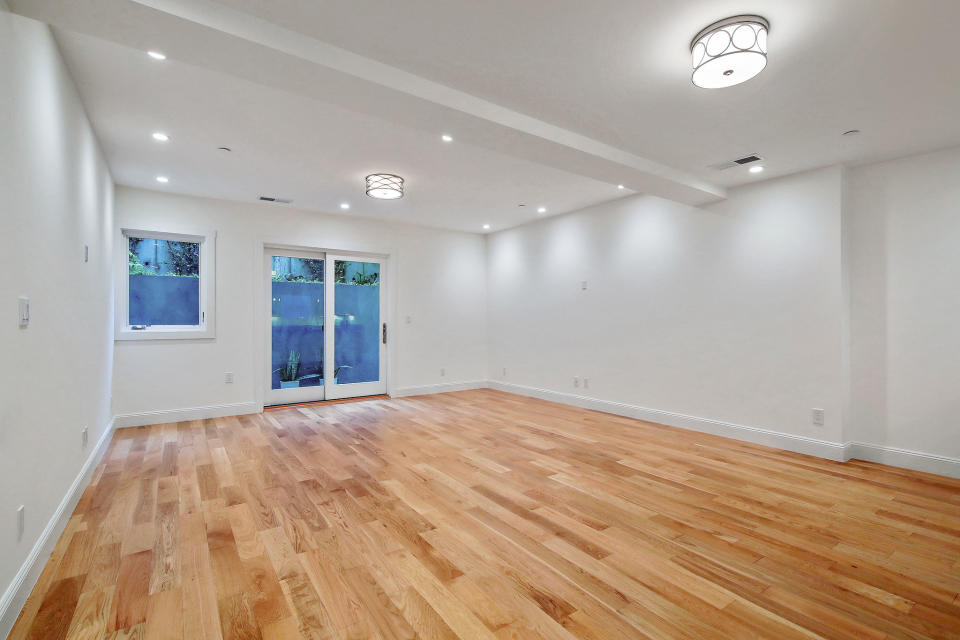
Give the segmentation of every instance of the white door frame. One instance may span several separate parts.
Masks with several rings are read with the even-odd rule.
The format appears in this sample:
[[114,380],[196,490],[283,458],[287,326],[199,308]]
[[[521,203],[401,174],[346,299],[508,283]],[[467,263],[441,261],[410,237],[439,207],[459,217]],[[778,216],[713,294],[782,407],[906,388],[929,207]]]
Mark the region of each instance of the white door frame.
[[[392,282],[396,251],[384,252],[316,248],[264,240],[257,242],[257,261],[261,275],[257,278],[262,287],[254,287],[254,307],[262,321],[253,323],[256,334],[254,344],[261,343],[254,360],[262,359],[256,382],[261,407],[318,400],[390,393],[390,375],[393,368],[392,360],[396,352],[392,341],[385,345],[382,338],[383,324],[387,325],[388,342],[391,340],[390,327],[393,308],[396,304],[395,293],[388,283]],[[333,259],[374,262],[380,263],[380,378],[378,382],[341,385],[342,389],[331,390],[339,385],[328,385],[326,381],[332,379],[334,359],[326,354],[333,354],[334,331],[327,331],[327,323],[334,323],[334,286],[324,286],[324,354],[324,386],[277,390],[271,389],[272,370],[271,343],[272,310],[271,303],[272,280],[270,276],[272,255],[325,259],[325,282],[333,282]]]

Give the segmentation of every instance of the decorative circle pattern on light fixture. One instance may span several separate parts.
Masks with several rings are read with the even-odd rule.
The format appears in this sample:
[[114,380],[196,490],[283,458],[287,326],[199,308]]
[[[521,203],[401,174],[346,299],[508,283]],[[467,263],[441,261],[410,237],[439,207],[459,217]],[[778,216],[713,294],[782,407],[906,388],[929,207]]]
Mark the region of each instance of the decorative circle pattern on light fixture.
[[404,193],[404,179],[399,176],[391,174],[371,174],[366,177],[366,194],[371,197],[379,199],[397,199],[403,197]]
[[767,38],[769,23],[765,18],[755,15],[740,15],[715,22],[698,33],[691,43],[692,65],[692,81],[696,86],[704,88],[721,88],[736,85],[756,76],[765,68],[767,60]]

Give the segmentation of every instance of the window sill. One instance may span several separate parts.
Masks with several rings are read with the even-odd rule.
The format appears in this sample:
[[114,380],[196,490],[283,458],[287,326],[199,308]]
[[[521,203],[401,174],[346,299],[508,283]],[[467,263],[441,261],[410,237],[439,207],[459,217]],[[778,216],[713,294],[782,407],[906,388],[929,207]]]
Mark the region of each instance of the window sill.
[[153,327],[143,330],[134,330],[127,328],[116,331],[115,341],[138,341],[161,340],[196,340],[211,339],[215,337],[215,333],[212,327],[194,327],[186,328],[172,327],[164,328]]

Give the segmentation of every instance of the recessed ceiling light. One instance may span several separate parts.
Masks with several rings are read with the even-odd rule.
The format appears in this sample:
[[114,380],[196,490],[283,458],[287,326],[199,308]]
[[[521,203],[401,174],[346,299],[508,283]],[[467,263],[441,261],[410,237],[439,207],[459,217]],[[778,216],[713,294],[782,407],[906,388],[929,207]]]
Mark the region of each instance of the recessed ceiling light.
[[762,166],[752,166],[754,167],[750,167],[749,172],[755,174],[760,173],[764,171],[764,167]]
[[484,224],[483,227],[483,229],[488,230],[490,229],[490,225],[488,224]]
[[767,36],[770,24],[763,17],[755,15],[740,15],[715,22],[698,33],[690,44],[693,66],[692,83],[701,88],[723,88],[742,83],[756,76],[765,68],[767,61]]
[[345,202],[340,204],[340,208],[343,210],[349,210],[350,208],[350,204]]
[[445,142],[452,142],[453,140],[452,136],[451,136],[447,134],[443,134],[441,139]]
[[156,177],[156,181],[159,183],[163,183],[165,184],[169,182],[169,178],[161,175]]
[[622,190],[626,188],[625,187],[623,184],[618,184],[617,187],[618,190]]
[[160,142],[165,142],[169,140],[169,136],[167,134],[160,132],[155,132],[151,135],[153,139]]
[[538,207],[537,212],[543,214],[541,213],[546,213],[547,210],[546,207]]
[[159,51],[151,50],[146,53],[152,58],[160,61],[165,60],[167,56]]

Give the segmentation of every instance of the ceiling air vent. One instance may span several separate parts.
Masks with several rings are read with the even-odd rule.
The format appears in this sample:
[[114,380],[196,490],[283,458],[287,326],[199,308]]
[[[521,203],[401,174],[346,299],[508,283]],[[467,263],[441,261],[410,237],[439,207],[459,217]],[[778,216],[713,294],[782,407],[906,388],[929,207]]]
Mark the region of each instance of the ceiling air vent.
[[720,171],[739,166],[750,164],[762,160],[762,157],[757,154],[751,154],[735,160],[722,162],[711,165],[708,168]]
[[260,196],[259,199],[261,201],[268,202],[272,202],[284,204],[288,204],[292,203],[292,199],[283,198],[277,197],[264,196]]

